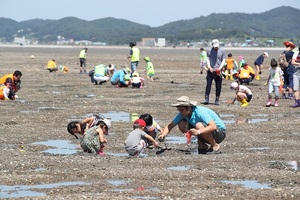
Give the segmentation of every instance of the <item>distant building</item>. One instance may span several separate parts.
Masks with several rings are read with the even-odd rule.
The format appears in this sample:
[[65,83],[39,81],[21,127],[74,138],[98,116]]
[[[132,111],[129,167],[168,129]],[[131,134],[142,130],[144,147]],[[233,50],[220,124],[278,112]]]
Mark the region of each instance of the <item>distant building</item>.
[[21,44],[22,45],[26,43],[26,41],[25,36],[21,37],[15,37],[14,40],[14,44]]
[[165,38],[142,38],[142,42],[138,44],[142,45],[140,46],[155,47],[164,47],[166,46],[166,42]]
[[98,46],[106,46],[108,44],[104,42],[94,42],[93,45]]
[[154,47],[156,42],[155,43],[155,38],[142,38],[141,46]]
[[276,41],[273,40],[267,40],[266,42],[267,46],[269,46],[273,47],[274,46],[274,42]]
[[87,40],[82,40],[80,41],[75,41],[75,43],[73,44],[83,46],[92,45],[92,42]]
[[157,41],[156,46],[159,47],[165,47],[166,45],[166,39],[164,38],[157,38]]

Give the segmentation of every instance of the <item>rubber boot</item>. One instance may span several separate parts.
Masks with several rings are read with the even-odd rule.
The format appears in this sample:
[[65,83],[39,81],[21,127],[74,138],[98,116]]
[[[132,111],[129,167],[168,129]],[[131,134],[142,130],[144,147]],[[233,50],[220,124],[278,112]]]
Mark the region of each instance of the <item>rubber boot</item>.
[[283,99],[287,99],[285,92],[284,94],[283,92],[282,97]]
[[298,100],[295,100],[295,105],[294,103],[293,108],[300,107],[300,99],[296,99]]
[[219,97],[216,97],[215,101],[215,105],[219,105]]
[[256,75],[256,80],[260,80],[260,75]]
[[226,80],[229,80],[229,76],[227,74],[226,76]]
[[246,99],[242,99],[244,100],[241,100],[241,104],[242,102],[241,106],[244,107],[248,106],[248,103]]
[[275,99],[275,101],[274,106],[277,107],[278,107],[278,99]]
[[266,107],[270,107],[272,103],[272,98],[269,98],[267,103],[266,106]]
[[232,74],[230,77],[230,80],[234,80]]
[[207,95],[205,95],[205,100],[204,104],[206,105],[209,104],[209,96]]
[[220,147],[219,143],[218,145],[217,143],[213,137],[212,133],[201,133],[200,136],[201,137],[207,141],[211,146],[210,148],[215,152],[219,151]]
[[100,155],[105,155],[104,151],[103,150],[105,146],[102,144],[100,147],[99,151],[96,153]]
[[288,93],[288,99],[293,99],[294,97],[293,98],[293,93]]

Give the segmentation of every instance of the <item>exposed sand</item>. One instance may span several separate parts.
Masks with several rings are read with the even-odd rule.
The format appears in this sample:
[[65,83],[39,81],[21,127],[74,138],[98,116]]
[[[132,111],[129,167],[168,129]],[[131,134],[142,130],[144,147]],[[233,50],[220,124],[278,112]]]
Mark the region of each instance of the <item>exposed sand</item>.
[[[18,69],[23,73],[21,89],[18,93],[19,101],[0,101],[1,152],[0,157],[0,199],[19,196],[25,192],[24,199],[300,199],[299,167],[290,168],[287,163],[291,161],[299,165],[299,118],[300,110],[289,107],[295,103],[291,100],[280,99],[278,107],[265,108],[267,97],[267,86],[263,86],[268,76],[267,69],[271,58],[266,59],[262,79],[248,86],[253,92],[254,96],[248,107],[242,109],[238,102],[229,106],[226,101],[234,99],[234,93],[229,87],[231,81],[223,80],[223,87],[219,106],[207,105],[221,115],[227,126],[227,137],[221,144],[222,154],[214,155],[200,155],[193,153],[183,140],[183,136],[176,127],[170,134],[169,143],[165,142],[168,148],[156,154],[158,150],[147,150],[147,157],[141,158],[127,159],[123,143],[128,134],[133,128],[129,117],[124,120],[112,119],[112,130],[105,148],[106,156],[96,156],[84,153],[79,148],[76,153],[64,155],[53,153],[43,153],[51,147],[34,142],[46,142],[50,140],[59,140],[77,145],[78,141],[67,132],[66,127],[69,120],[82,119],[86,114],[95,113],[133,113],[150,113],[162,127],[173,119],[177,110],[170,106],[179,96],[186,95],[200,104],[204,99],[205,75],[199,75],[199,50],[195,48],[159,48],[141,48],[141,57],[149,56],[153,62],[158,80],[152,83],[147,81],[144,89],[116,88],[108,83],[101,86],[92,85],[87,75],[79,74],[78,57],[80,47],[37,46],[33,47],[13,47],[2,45],[0,49],[0,76]],[[119,67],[128,66],[129,62],[126,58],[129,52],[129,47],[89,47],[87,61],[89,70],[95,65],[112,63]],[[232,53],[235,59],[241,54],[251,66],[260,53],[267,51],[271,57],[277,58],[282,49],[259,49],[225,48],[227,54]],[[49,59],[56,59],[58,65],[66,64],[71,69],[69,73],[50,73],[45,69]],[[252,182],[245,182],[246,186],[239,184],[229,184],[221,181],[257,181],[259,185],[255,188]],[[144,70],[145,64],[142,60],[139,67],[139,73],[145,77]],[[210,101],[214,101],[215,88],[213,84]],[[171,137],[175,137],[180,142],[172,141]],[[34,59],[29,58],[34,54]],[[38,196],[35,192],[40,192]]]

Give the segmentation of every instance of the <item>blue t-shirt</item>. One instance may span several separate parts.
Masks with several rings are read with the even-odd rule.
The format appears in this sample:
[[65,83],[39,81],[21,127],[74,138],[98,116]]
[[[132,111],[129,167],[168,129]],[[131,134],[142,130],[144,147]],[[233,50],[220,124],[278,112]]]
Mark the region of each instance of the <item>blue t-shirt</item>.
[[175,124],[177,124],[182,120],[184,119],[188,121],[189,123],[195,127],[196,125],[196,123],[201,122],[207,125],[213,120],[218,128],[222,130],[225,130],[226,128],[225,124],[223,122],[217,114],[212,110],[206,107],[200,106],[194,106],[192,109],[192,114],[190,118],[182,116],[181,113],[178,113],[175,117],[172,122]]
[[255,60],[254,65],[262,65],[264,61],[264,57],[265,56],[261,55]]
[[125,74],[124,70],[121,70],[114,72],[113,77],[112,75],[111,80],[112,82],[116,80],[117,79],[119,79],[120,82],[124,84],[125,84],[125,79],[124,78]]

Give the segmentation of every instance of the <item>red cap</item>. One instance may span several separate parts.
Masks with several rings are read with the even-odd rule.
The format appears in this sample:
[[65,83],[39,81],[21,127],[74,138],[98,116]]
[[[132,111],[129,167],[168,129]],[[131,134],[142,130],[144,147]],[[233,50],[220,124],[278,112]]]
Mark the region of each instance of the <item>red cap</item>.
[[137,124],[142,127],[146,127],[146,122],[142,119],[139,119],[135,120],[133,124]]
[[287,41],[283,43],[286,47],[290,47],[295,48],[295,46],[291,41]]

